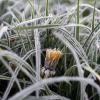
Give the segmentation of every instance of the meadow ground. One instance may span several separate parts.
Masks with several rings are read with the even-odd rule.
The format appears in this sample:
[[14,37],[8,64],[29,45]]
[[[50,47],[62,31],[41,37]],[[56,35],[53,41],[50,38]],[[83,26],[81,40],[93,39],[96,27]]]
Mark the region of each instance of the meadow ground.
[[0,100],[100,100],[100,1],[98,0],[39,0],[0,0]]

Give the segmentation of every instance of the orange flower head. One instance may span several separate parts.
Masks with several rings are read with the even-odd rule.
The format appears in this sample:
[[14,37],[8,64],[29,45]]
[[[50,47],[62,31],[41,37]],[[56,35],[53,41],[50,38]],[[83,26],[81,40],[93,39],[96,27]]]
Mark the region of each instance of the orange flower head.
[[45,63],[50,67],[51,66],[55,66],[58,62],[61,56],[62,56],[62,52],[60,50],[54,49],[48,49],[46,50],[46,54]]
[[47,49],[46,52],[46,58],[51,61],[58,61],[60,58],[62,54],[63,53],[59,50],[53,49]]

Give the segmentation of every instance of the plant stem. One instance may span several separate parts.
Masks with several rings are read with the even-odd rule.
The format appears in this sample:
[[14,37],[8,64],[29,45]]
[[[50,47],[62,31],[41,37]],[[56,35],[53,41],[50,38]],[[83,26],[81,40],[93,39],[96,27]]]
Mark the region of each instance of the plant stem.
[[96,0],[94,2],[94,7],[93,14],[92,25],[92,33],[94,30],[95,22],[94,24],[95,20],[95,10]]
[[[79,24],[79,8],[80,0],[77,0],[77,24]],[[80,41],[80,37],[79,30],[79,26],[77,26],[76,29],[76,38],[79,42]]]
[[45,15],[48,16],[48,0],[46,0],[46,6],[45,11]]

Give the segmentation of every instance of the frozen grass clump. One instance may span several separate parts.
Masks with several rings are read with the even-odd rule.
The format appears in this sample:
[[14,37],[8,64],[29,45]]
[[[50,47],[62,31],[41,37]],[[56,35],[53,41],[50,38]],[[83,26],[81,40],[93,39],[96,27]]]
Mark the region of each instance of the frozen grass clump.
[[[59,0],[56,2],[52,0],[42,0],[44,1],[38,0],[9,0],[6,2],[1,0],[0,5],[2,5],[2,10],[0,13],[0,45],[0,96],[1,100],[17,100],[21,99],[30,100],[74,100],[99,100],[100,98],[100,49],[100,16],[100,11],[98,5],[99,1],[85,3],[80,0],[78,0],[75,3],[74,0],[68,0],[69,2]],[[41,76],[41,72],[45,73],[46,78]],[[47,53],[48,49],[50,53]]]

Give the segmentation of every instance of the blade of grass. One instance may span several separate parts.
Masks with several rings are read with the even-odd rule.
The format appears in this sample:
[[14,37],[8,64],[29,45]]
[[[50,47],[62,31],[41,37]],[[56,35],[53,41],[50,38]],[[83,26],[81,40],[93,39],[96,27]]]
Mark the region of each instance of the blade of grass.
[[[34,33],[35,44],[36,56],[36,75],[37,83],[40,79],[40,73],[41,59],[41,51],[40,40],[40,36],[37,28],[36,30],[35,28]],[[36,95],[37,95],[38,98],[39,96],[39,92],[38,90]]]
[[98,27],[99,29],[100,23],[100,22],[99,22],[91,33],[90,33],[89,37],[88,37],[83,45],[83,48],[85,48],[89,40],[90,40],[94,33],[97,29]]
[[34,91],[40,87],[46,84],[51,84],[57,82],[65,82],[63,81],[67,82],[72,81],[76,81],[83,82],[83,83],[88,85],[89,84],[97,89],[97,90],[100,96],[100,89],[99,85],[98,85],[91,79],[84,78],[78,77],[63,77],[65,76],[61,77],[49,78],[47,79],[41,80],[34,84],[26,88],[20,92],[18,93],[14,96],[9,99],[10,100],[14,100],[23,99],[33,92]]
[[92,32],[93,32],[95,24],[95,12],[96,0],[94,2],[94,7],[93,14],[92,25]]
[[[79,24],[79,18],[80,20],[79,11],[80,0],[77,0],[77,24]],[[79,26],[77,26],[76,29],[76,38],[79,42],[80,40],[80,35],[79,30]]]
[[44,5],[46,5],[45,10],[45,15],[48,16],[48,8],[49,8],[48,4],[48,0],[46,0],[46,4]]
[[[10,92],[13,85],[15,81],[14,77],[17,77],[18,73],[19,73],[20,69],[21,68],[17,67],[14,73],[15,75],[16,76],[12,76],[8,85],[8,87],[7,87],[5,92],[2,98],[2,100],[6,100]],[[22,90],[20,85],[19,83],[20,89],[19,87],[20,92]]]
[[[31,1],[32,0],[28,0],[29,3],[31,7],[32,11],[32,14],[31,12],[32,15],[32,19],[34,16],[34,6]],[[33,1],[33,3],[34,3],[34,2]]]

